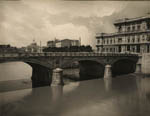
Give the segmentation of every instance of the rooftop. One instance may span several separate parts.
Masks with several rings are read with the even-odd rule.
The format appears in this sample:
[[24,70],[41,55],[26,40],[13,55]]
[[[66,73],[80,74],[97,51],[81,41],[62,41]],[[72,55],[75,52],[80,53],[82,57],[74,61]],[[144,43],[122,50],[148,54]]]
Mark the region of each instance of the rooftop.
[[138,21],[146,19],[150,19],[150,13],[144,16],[133,18],[127,18],[119,19],[114,22],[114,26],[115,25],[126,22],[131,22]]

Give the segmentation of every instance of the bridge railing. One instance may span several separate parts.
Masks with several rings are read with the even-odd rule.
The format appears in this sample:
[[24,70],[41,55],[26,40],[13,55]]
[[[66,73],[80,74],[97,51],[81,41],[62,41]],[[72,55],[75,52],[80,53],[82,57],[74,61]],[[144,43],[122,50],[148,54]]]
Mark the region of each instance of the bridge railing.
[[104,53],[88,52],[47,52],[43,53],[9,53],[1,54],[0,52],[0,58],[8,58],[23,57],[43,57],[58,56],[69,56],[67,57],[79,56],[86,57],[86,56],[90,57],[91,56],[96,56],[94,57],[99,56],[138,56],[138,54],[124,53]]

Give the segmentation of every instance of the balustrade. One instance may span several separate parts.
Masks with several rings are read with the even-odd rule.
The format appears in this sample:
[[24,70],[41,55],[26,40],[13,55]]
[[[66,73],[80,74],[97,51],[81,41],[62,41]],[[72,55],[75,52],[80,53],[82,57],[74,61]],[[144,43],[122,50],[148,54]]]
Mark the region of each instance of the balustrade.
[[9,58],[14,57],[43,57],[47,56],[51,57],[60,56],[65,56],[63,57],[68,56],[68,57],[71,56],[73,57],[78,56],[85,56],[83,57],[89,56],[93,56],[91,57],[98,56],[125,56],[123,55],[127,56],[126,55],[130,56],[134,56],[136,54],[126,53],[106,53],[102,52],[104,53],[99,53],[85,52],[57,52],[59,53],[55,52],[50,52],[46,53],[7,53],[3,54],[5,53],[2,54],[1,52],[0,57],[0,58],[4,57],[3,58],[11,57]]

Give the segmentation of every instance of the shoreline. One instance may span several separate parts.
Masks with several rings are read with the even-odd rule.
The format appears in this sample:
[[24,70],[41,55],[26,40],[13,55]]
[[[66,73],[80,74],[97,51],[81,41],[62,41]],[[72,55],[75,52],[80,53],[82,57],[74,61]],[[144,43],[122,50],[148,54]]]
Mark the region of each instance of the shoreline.
[[31,79],[21,79],[17,80],[12,80],[4,81],[0,81],[0,93],[5,92],[13,91],[18,90],[27,89],[32,88],[32,83]]

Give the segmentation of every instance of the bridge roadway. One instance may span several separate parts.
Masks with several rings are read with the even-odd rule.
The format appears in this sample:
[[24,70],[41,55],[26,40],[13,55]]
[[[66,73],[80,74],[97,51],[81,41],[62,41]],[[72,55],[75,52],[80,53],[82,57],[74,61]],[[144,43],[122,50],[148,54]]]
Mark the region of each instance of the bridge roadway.
[[141,64],[139,62],[140,57],[136,54],[124,53],[104,53],[84,52],[48,52],[44,53],[10,53],[0,54],[0,62],[20,61],[24,62],[28,64],[32,67],[32,83],[33,87],[43,86],[48,85],[50,85],[52,81],[52,74],[54,69],[59,68],[63,69],[66,68],[70,68],[74,66],[78,66],[80,70],[79,75],[80,73],[81,80],[83,80],[95,77],[100,77],[109,78],[113,75],[122,74],[133,73],[134,71],[139,72],[140,72],[141,68]]

